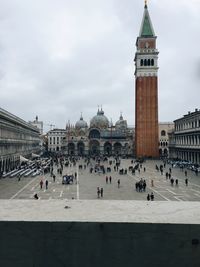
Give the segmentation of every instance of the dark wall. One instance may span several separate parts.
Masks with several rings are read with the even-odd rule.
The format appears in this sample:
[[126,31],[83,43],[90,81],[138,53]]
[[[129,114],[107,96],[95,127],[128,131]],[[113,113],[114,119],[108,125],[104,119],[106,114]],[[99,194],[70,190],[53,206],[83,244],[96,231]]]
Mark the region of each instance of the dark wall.
[[76,266],[87,267],[127,267],[141,267],[145,266],[152,267],[169,267],[200,267],[200,244],[197,243],[200,239],[200,225],[155,224],[129,223],[100,223],[72,222],[0,222],[0,267],[46,267]]

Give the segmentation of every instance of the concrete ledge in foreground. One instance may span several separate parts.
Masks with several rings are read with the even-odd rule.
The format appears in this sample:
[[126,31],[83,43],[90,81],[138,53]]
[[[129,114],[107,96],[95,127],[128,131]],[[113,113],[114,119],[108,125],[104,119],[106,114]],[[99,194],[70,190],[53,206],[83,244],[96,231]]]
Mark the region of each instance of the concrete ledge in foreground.
[[81,266],[92,267],[105,267],[110,266],[119,267],[145,267],[149,266],[170,267],[200,267],[200,203],[196,202],[153,202],[131,201],[106,201],[100,200],[90,201],[28,200],[0,200],[0,266],[5,267],[55,267],[68,266],[77,267]]

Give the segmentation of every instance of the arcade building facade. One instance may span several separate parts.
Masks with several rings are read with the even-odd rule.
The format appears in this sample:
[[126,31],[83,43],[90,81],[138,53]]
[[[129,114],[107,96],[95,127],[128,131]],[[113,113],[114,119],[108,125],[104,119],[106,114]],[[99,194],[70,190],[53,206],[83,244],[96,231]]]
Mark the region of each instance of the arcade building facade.
[[200,110],[196,109],[195,110],[194,112],[190,112],[182,117],[174,121],[175,126],[173,131],[171,131],[169,144],[170,158],[172,158],[187,161],[192,162],[196,164],[200,164]]
[[25,157],[31,158],[32,153],[39,154],[41,150],[40,141],[40,136],[39,129],[35,127],[16,116],[1,108],[0,109],[0,175],[5,171],[9,171],[14,169],[20,162],[20,156]]

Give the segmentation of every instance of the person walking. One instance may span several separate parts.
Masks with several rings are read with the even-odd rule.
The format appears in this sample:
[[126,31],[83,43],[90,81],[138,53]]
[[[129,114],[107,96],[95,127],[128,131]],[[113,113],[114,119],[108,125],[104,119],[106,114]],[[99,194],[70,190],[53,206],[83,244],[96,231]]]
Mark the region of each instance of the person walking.
[[106,184],[108,184],[108,176],[106,176]]
[[151,187],[154,187],[154,182],[152,178],[151,183]]
[[48,180],[45,181],[46,189],[47,191],[48,188]]
[[147,197],[147,201],[150,201],[150,194],[148,194]]
[[43,185],[43,180],[41,180],[40,183],[40,189],[42,189]]
[[154,196],[153,191],[150,196],[152,202],[154,200]]
[[110,175],[109,179],[111,185],[112,182],[112,177]]
[[103,197],[103,188],[100,189],[100,195],[102,199]]
[[118,189],[120,186],[120,180],[119,178],[117,182],[118,184]]
[[39,198],[37,194],[38,193],[34,194],[34,199],[37,199],[38,201]]
[[145,193],[146,189],[146,181],[144,179],[142,186],[143,184],[143,190]]
[[53,176],[53,181],[55,182],[56,177],[54,173]]
[[188,178],[186,178],[185,181],[185,185],[188,186]]
[[100,195],[100,190],[98,186],[97,188],[97,196],[99,199]]

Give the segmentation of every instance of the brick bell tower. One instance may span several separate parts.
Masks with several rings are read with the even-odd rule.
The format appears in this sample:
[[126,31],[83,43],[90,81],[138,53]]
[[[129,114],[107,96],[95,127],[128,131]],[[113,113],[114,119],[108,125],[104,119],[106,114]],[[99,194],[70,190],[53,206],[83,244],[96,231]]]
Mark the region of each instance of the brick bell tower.
[[139,36],[137,39],[136,44],[137,50],[135,56],[135,123],[135,137],[136,157],[150,157],[155,158],[159,157],[158,142],[159,142],[158,131],[158,66],[157,64],[159,51],[156,48],[156,38],[148,10],[147,6],[147,2],[145,0],[144,13]]

